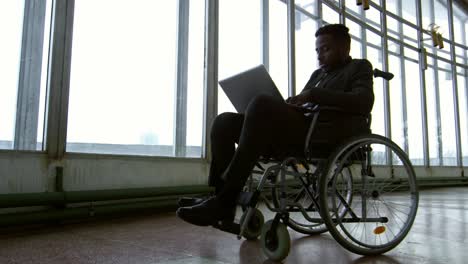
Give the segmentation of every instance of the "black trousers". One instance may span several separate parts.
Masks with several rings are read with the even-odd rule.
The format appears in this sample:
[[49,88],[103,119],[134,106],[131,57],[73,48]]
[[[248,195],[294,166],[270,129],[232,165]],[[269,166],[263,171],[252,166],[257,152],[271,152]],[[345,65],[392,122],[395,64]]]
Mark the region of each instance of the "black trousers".
[[217,116],[214,121],[211,131],[211,143],[212,159],[209,177],[209,185],[215,187],[218,199],[228,206],[233,206],[246,181],[259,157],[265,155],[275,155],[279,153],[303,153],[306,135],[311,121],[299,110],[281,100],[277,100],[272,97],[264,95],[254,98],[247,108],[245,114],[231,113],[224,113]]

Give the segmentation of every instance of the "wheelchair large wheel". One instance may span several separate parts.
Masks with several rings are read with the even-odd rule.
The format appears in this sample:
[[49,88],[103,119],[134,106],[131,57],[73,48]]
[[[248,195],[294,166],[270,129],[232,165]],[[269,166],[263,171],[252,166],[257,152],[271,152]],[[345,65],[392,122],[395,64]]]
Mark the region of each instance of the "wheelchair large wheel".
[[[315,169],[315,173],[301,173],[300,175],[292,173],[287,175],[286,182],[286,197],[288,217],[287,225],[294,230],[301,233],[311,235],[320,234],[328,231],[319,211],[318,172],[319,169]],[[272,189],[272,201],[275,207],[279,209],[280,203],[280,181],[281,173],[276,173],[274,180],[274,186]],[[344,171],[343,175],[348,179],[351,179],[350,171]],[[311,221],[304,216],[305,213],[306,215],[315,221]],[[351,180],[347,181],[351,184]]]
[[[414,170],[407,156],[397,145],[387,138],[374,134],[353,138],[342,146],[330,157],[326,171],[320,179],[320,200],[322,216],[330,232],[337,242],[347,249],[357,254],[366,255],[374,255],[384,253],[398,245],[408,233],[415,219],[418,206],[418,192]],[[354,176],[351,199],[343,196],[343,189],[349,188],[347,184],[343,182],[340,176],[343,170],[351,170]]]

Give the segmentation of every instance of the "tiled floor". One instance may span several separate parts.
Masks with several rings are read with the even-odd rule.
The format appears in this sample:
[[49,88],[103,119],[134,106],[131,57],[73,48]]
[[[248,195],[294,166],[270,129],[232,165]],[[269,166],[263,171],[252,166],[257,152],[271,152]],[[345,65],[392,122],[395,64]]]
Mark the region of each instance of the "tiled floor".
[[[187,263],[214,264],[237,263],[270,263],[263,254],[258,241],[237,240],[235,236],[209,227],[198,227],[187,224],[175,217],[174,212],[165,214],[130,216],[106,221],[102,220],[62,225],[3,231],[0,235],[0,264],[19,263],[23,264],[36,263],[98,263],[129,263],[133,264],[146,263],[163,263],[172,264]],[[348,252],[332,239],[328,233],[311,237],[289,230],[292,241],[291,252],[283,263],[383,263],[387,264],[408,263],[468,263],[468,187],[422,190],[418,215],[411,232],[399,246],[384,255],[375,257],[364,257]]]

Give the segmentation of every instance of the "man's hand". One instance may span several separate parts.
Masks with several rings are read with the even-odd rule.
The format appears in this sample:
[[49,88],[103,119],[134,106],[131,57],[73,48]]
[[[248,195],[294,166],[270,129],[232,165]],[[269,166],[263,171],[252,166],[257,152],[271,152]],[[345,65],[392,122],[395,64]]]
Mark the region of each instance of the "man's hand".
[[308,98],[307,94],[303,93],[300,94],[292,97],[289,97],[286,101],[286,103],[294,105],[296,105],[300,106],[308,102],[310,102],[309,98]]

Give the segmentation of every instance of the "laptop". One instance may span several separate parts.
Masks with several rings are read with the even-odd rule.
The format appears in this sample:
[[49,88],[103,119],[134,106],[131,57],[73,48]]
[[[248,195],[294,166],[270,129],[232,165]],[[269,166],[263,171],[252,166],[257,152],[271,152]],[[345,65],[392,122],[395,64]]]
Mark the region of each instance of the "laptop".
[[253,98],[261,94],[269,95],[284,101],[284,99],[274,83],[264,65],[260,65],[230,77],[219,81],[221,87],[239,114],[240,113],[244,113],[248,105]]

